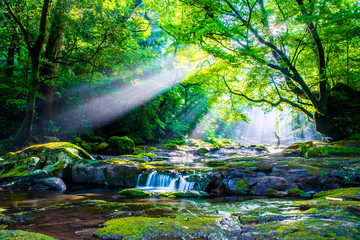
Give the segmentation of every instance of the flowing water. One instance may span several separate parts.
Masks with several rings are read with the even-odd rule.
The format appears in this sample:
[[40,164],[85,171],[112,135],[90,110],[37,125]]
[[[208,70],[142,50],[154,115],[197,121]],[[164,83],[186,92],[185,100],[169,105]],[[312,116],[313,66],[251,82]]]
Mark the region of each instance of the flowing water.
[[[181,175],[176,173],[171,175],[164,173],[153,171],[147,177],[142,174],[141,173],[138,177],[136,189],[144,190],[148,191],[157,192],[163,192],[182,191],[191,190],[195,188],[195,182],[191,182],[186,180],[186,176]],[[146,178],[145,186],[141,184],[141,180]]]

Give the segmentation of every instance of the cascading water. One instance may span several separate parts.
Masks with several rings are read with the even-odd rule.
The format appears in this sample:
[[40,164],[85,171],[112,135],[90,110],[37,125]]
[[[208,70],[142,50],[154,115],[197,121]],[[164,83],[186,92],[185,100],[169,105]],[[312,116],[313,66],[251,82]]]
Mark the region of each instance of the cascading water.
[[137,189],[162,192],[175,191],[181,191],[190,190],[194,189],[195,185],[195,182],[190,182],[186,180],[184,176],[176,174],[175,176],[168,175],[166,174],[156,172],[158,171],[153,171],[148,175],[145,186],[139,184],[141,184],[141,179],[143,176],[141,173],[138,178],[137,183],[136,189]]

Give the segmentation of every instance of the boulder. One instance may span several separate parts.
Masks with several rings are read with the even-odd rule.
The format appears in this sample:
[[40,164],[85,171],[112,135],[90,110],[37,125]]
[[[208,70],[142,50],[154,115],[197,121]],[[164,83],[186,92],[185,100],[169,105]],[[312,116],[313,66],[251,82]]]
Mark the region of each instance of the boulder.
[[109,139],[109,148],[110,154],[118,155],[127,154],[132,154],[135,150],[135,145],[132,139],[129,138],[125,136],[126,137],[122,137],[114,136]]
[[260,178],[253,192],[254,195],[266,195],[267,190],[271,188],[272,189],[279,191],[286,191],[291,188],[292,188],[292,186],[285,178],[281,177],[270,176],[267,176]]
[[43,187],[43,189],[46,190],[55,190],[66,191],[66,186],[64,182],[59,178],[55,177],[48,177],[50,178],[46,178],[36,179],[34,182],[36,183],[35,186],[30,187],[29,190],[34,190],[37,186],[37,188],[41,188],[42,185]]

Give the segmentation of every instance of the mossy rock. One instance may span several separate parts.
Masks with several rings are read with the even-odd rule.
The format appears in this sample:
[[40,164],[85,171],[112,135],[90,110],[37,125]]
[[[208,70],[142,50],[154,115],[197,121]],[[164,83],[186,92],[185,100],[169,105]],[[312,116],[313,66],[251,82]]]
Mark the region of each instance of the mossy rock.
[[175,198],[205,198],[209,196],[209,194],[205,192],[201,191],[191,190],[186,190],[188,191],[183,191],[165,192],[158,195],[162,197]]
[[149,197],[153,195],[151,192],[146,191],[138,189],[125,189],[123,190],[118,192],[118,194],[123,195],[131,196],[136,197]]
[[360,154],[360,148],[356,147],[352,147],[336,144],[330,144],[332,145],[327,145],[315,147],[308,148],[305,152],[305,155],[308,156],[320,156],[339,155],[349,155]]
[[30,232],[19,230],[0,230],[0,239],[14,239],[25,240],[29,239],[46,240],[56,240],[56,238],[37,233]]
[[215,167],[224,166],[225,164],[226,163],[222,160],[210,160],[212,161],[207,161],[205,164],[206,166],[211,167]]
[[109,148],[110,154],[120,155],[127,154],[132,154],[135,150],[135,145],[132,139],[131,139],[126,136],[122,137],[114,136],[109,139]]
[[299,189],[295,188],[293,189],[289,189],[287,193],[288,196],[293,197],[311,197],[311,194],[305,192]]
[[166,143],[168,144],[163,144],[161,147],[161,148],[171,150],[179,150],[180,148],[177,144],[173,143]]
[[94,153],[103,154],[107,154],[108,152],[108,148],[109,144],[105,142],[102,142],[96,146],[93,150]]
[[219,227],[219,222],[222,220],[218,217],[206,217],[180,216],[174,218],[162,217],[158,218],[148,217],[127,217],[106,221],[104,227],[96,231],[96,235],[102,239],[126,239],[130,240],[141,239],[165,239],[169,238],[184,239],[231,239],[223,236],[232,230],[236,233],[240,234],[239,227],[234,227],[228,231],[222,231],[221,227]]
[[210,151],[206,148],[199,148],[195,151],[198,153],[203,156]]
[[360,188],[343,188],[339,189],[320,192],[314,195],[314,198],[327,198],[325,197],[339,198],[349,196],[359,196],[360,198]]
[[270,189],[267,189],[266,194],[266,196],[271,197],[275,197],[279,196],[279,195],[278,191],[272,188],[268,188]]
[[[94,161],[88,153],[76,145],[66,142],[54,142],[44,144],[34,145],[12,154],[3,162],[1,167],[4,171],[1,173],[0,178],[6,178],[23,177],[27,176],[32,172],[41,169],[46,171],[51,176],[62,177],[63,170],[68,166],[77,163],[85,163],[91,165]],[[7,165],[11,165],[11,169],[7,169]]]

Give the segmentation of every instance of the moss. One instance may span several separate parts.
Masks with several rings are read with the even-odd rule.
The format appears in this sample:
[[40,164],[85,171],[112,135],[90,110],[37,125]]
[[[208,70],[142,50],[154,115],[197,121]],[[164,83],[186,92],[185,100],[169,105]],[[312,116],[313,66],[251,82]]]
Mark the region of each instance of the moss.
[[148,197],[153,195],[152,193],[147,191],[136,189],[125,189],[123,190],[118,192],[118,194],[122,195],[126,195],[136,197]]
[[328,191],[320,192],[314,195],[314,198],[321,198],[330,197],[337,198],[345,196],[360,196],[360,188],[343,188],[339,189],[333,190]]
[[109,144],[105,142],[101,142],[101,143],[97,145],[93,148],[93,152],[96,153],[107,153],[108,148]]
[[232,166],[241,166],[250,167],[254,167],[254,162],[246,161],[237,161],[239,162],[231,163]]
[[288,192],[287,191],[288,196],[297,197],[303,197],[308,196],[305,192],[299,189],[295,188],[293,189],[289,189]]
[[126,154],[132,154],[135,150],[135,145],[132,139],[129,138],[125,136],[123,137],[114,136],[109,139],[109,149],[112,155],[113,154],[119,155]]
[[270,197],[274,197],[278,196],[278,191],[274,189],[270,188],[268,190],[267,188],[266,195],[266,196]]
[[210,160],[212,161],[207,161],[205,164],[206,166],[211,167],[215,167],[224,166],[225,164],[226,163],[222,160]]
[[51,176],[59,176],[63,171],[68,164],[69,162],[65,160],[61,160],[54,163],[55,164],[45,166],[43,169],[44,170]]
[[13,168],[8,171],[7,171],[0,175],[0,179],[10,178],[19,177],[25,177],[29,175],[29,171],[28,171],[26,166],[24,165],[20,165]]
[[160,194],[159,196],[163,197],[176,198],[204,198],[209,196],[209,194],[205,192],[190,190],[188,191],[183,191],[165,192]]
[[8,160],[13,158],[15,154],[14,152],[9,152],[3,156],[4,161],[5,160]]
[[0,239],[21,239],[23,240],[28,239],[47,240],[53,240],[57,239],[49,236],[47,236],[42,234],[29,232],[20,230],[0,230]]
[[239,181],[235,181],[236,186],[236,190],[240,192],[243,192],[248,190],[248,185],[246,183],[246,179],[242,179]]
[[210,151],[206,148],[199,148],[195,151],[198,153],[202,155],[203,156]]
[[[301,219],[296,221],[286,222],[287,221],[279,222],[273,222],[261,225],[256,228],[262,232],[261,236],[267,236],[271,235],[275,239],[337,239],[341,240],[354,239],[358,239],[359,230],[352,226],[354,225],[346,222],[339,221],[335,221],[330,218],[328,219]],[[259,233],[256,234],[258,237]]]
[[150,153],[143,153],[140,155],[152,158],[158,158],[158,155],[157,155],[153,153],[149,152]]
[[171,150],[179,150],[180,148],[177,144],[173,143],[166,143],[168,144],[163,144],[161,147],[161,148]]
[[337,144],[332,144],[334,145],[327,145],[316,147],[312,147],[306,150],[305,153],[306,156],[320,156],[339,155],[345,155],[360,154],[360,148],[354,147],[350,147]]
[[105,227],[96,231],[96,235],[104,239],[112,238],[135,239],[146,239],[157,238],[186,237],[193,234],[198,234],[202,232],[210,232],[219,228],[215,223],[218,218],[208,217],[196,217],[188,218],[184,217],[168,218],[137,217],[124,217],[126,218],[115,219],[105,222]]

